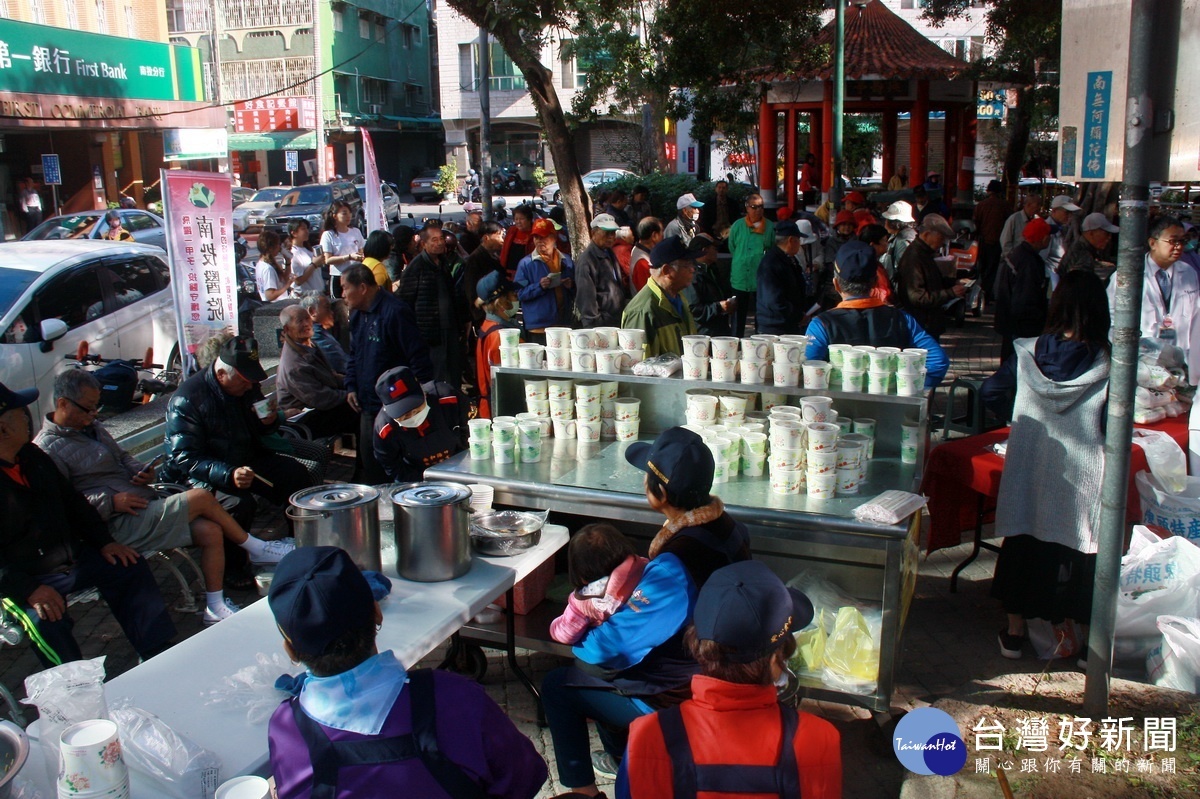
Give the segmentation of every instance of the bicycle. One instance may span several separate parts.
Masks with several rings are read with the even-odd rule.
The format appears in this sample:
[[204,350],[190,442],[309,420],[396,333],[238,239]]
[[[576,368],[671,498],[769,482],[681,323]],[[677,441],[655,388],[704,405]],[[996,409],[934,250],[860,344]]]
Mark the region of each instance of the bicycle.
[[[123,396],[112,398],[113,388],[118,392],[129,389],[118,386],[102,388],[102,401],[106,407],[115,410],[125,410],[134,405],[149,403],[159,396],[170,394],[176,390],[182,377],[181,370],[168,368],[161,364],[152,363],[154,349],[148,348],[143,359],[104,359],[100,355],[88,353],[88,345],[86,341],[80,343],[75,353],[65,356],[73,368],[83,369],[92,372],[105,365],[126,364],[136,378],[127,401]],[[106,399],[105,392],[109,394]]]

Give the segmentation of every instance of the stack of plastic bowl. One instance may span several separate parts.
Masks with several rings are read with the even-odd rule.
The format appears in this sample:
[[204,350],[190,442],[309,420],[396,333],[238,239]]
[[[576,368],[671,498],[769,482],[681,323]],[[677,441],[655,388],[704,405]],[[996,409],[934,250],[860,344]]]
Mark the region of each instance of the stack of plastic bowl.
[[641,400],[633,397],[618,397],[614,402],[614,415],[616,439],[623,442],[637,440],[640,430],[640,406]]
[[124,760],[116,723],[105,719],[95,719],[80,722],[66,728],[60,735],[57,793],[60,798],[69,797],[81,799],[128,799],[130,793],[128,768]]
[[806,429],[804,423],[794,414],[783,411],[776,413],[773,408],[768,438],[769,446],[768,460],[770,473],[771,489],[774,493],[787,494],[797,494],[804,483]]
[[617,334],[619,347],[626,357],[630,368],[644,360],[644,351],[646,335],[645,331],[641,329],[623,329],[618,330]]
[[492,457],[492,445],[493,441],[492,426],[492,420],[484,418],[469,419],[468,425],[469,433],[468,446],[471,459],[476,460],[484,460]]
[[570,357],[572,329],[567,327],[549,327],[545,329],[546,341],[546,365],[548,369],[558,371],[569,371],[571,367]]
[[500,343],[499,351],[500,355],[500,365],[504,367],[520,367],[519,346],[520,330],[516,328],[501,328],[498,332]]
[[510,420],[499,419],[493,419],[492,426],[492,441],[493,461],[498,464],[510,464],[516,462],[517,436],[517,422],[514,418]]
[[476,513],[481,513],[491,510],[494,497],[494,487],[490,485],[480,484],[472,484],[469,486],[472,495],[469,501],[471,510]]

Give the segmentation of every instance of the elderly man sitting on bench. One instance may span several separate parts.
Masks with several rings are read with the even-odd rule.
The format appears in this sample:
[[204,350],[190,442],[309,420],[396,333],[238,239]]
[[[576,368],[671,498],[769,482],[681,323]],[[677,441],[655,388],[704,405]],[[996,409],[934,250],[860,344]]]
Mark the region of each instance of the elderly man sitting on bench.
[[59,374],[54,383],[54,411],[44,421],[34,442],[47,453],[76,490],[83,494],[104,520],[113,539],[139,552],[169,549],[194,544],[201,548],[201,565],[206,587],[205,625],[213,624],[232,615],[241,608],[224,597],[223,576],[225,561],[223,538],[243,548],[255,564],[275,563],[294,547],[293,539],[267,542],[248,535],[209,492],[195,488],[161,499],[149,485],[154,479],[154,464],[144,464],[122,449],[95,416],[100,402],[100,385],[93,375],[83,370],[70,370]]

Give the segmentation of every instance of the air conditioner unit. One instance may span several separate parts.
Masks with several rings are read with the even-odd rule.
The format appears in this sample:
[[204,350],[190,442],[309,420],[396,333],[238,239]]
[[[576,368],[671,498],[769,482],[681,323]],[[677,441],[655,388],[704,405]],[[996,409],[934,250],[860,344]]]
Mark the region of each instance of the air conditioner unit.
[[368,114],[376,115],[380,114],[382,110],[382,106],[378,104],[369,104],[366,106]]

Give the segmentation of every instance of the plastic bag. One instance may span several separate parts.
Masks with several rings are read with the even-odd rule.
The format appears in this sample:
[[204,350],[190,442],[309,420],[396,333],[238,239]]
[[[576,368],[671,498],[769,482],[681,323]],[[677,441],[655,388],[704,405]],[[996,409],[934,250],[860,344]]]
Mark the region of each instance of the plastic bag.
[[1030,642],[1038,658],[1044,660],[1068,658],[1081,651],[1084,645],[1081,627],[1071,619],[1055,624],[1043,618],[1031,618],[1026,620],[1026,627]]
[[825,645],[822,679],[826,684],[836,689],[859,694],[870,694],[876,690],[880,655],[879,639],[881,615],[874,611],[872,622],[856,607],[850,606],[839,609],[834,624],[834,629]]
[[130,767],[153,777],[172,795],[184,799],[212,799],[221,780],[221,762],[217,755],[179,734],[158,717],[141,708],[131,706],[127,702],[111,709],[111,718],[118,726],[124,756]]
[[923,496],[899,490],[887,490],[868,502],[858,506],[853,511],[854,518],[863,522],[886,525],[896,525],[925,505],[928,500]]
[[1200,616],[1200,547],[1179,536],[1160,539],[1144,527],[1135,526],[1129,552],[1122,560],[1120,590],[1118,594],[1115,633],[1117,639],[1115,648],[1122,661],[1142,661],[1159,640],[1157,623],[1160,616],[1169,615],[1189,617]]
[[1161,486],[1172,493],[1179,494],[1187,487],[1187,468],[1186,455],[1178,443],[1165,432],[1157,430],[1134,429],[1133,434],[1133,443],[1141,447],[1145,453],[1150,470]]
[[1162,634],[1162,643],[1148,654],[1146,662],[1149,678],[1157,686],[1180,690],[1195,694],[1200,692],[1200,619],[1166,615],[1158,619],[1157,626]]
[[663,354],[643,361],[633,366],[631,370],[633,374],[642,376],[669,377],[682,368],[682,361],[679,356],[671,354]]
[[1173,388],[1178,382],[1178,377],[1169,370],[1157,364],[1139,360],[1137,367],[1137,385],[1144,388],[1157,390]]
[[1174,392],[1167,390],[1157,390],[1138,386],[1135,391],[1135,407],[1140,410],[1146,410],[1155,409],[1166,405],[1175,400]]
[[291,674],[296,672],[298,667],[279,652],[271,655],[257,653],[255,665],[245,667],[224,678],[224,687],[207,693],[204,700],[206,705],[227,709],[232,712],[244,711],[250,724],[262,724],[267,722],[274,711],[288,695],[275,687],[276,680],[283,673]]
[[835,614],[824,609],[815,613],[813,623],[804,629],[794,634],[797,645],[796,651],[789,661],[789,666],[798,674],[820,677],[828,637],[826,626],[832,627]]
[[787,583],[788,587],[798,590],[810,600],[814,609],[814,621],[808,629],[821,622],[826,633],[833,632],[837,611],[844,607],[857,605],[858,602],[822,574],[810,568],[802,568]]
[[102,656],[91,660],[69,662],[31,675],[25,679],[26,697],[21,703],[37,707],[39,715],[39,740],[49,784],[55,784],[57,778],[60,734],[68,727],[80,721],[109,718],[103,683],[105,677],[104,660]]
[[1138,490],[1143,522],[1161,527],[1181,537],[1200,543],[1200,477],[1187,477],[1183,491],[1176,493],[1168,492],[1150,472],[1142,471],[1135,474],[1135,483]]

